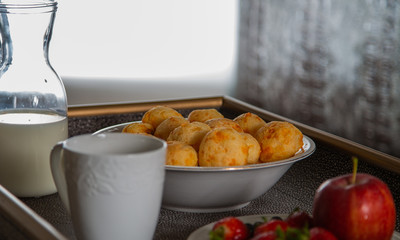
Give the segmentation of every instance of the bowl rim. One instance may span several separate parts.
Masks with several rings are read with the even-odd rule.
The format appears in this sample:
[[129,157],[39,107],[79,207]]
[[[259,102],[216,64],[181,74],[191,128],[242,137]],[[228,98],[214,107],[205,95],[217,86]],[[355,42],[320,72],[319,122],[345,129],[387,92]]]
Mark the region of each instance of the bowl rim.
[[[291,164],[304,159],[311,155],[316,149],[316,145],[314,141],[309,137],[303,134],[303,147],[293,156],[289,158],[281,160],[271,162],[263,163],[252,164],[240,166],[218,167],[209,167],[193,166],[195,167],[187,166],[177,166],[165,165],[166,171],[187,172],[202,172],[200,173],[209,172],[223,172],[242,171],[269,168],[289,164]],[[111,132],[122,131],[123,127],[129,124],[141,121],[133,121],[131,122],[122,123],[103,128],[93,133],[95,135],[102,133]]]

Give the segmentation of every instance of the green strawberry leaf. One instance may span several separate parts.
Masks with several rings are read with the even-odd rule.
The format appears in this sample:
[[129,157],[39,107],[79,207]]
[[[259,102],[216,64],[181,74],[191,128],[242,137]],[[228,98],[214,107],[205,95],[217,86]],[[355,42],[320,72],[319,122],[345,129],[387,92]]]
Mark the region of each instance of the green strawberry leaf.
[[212,240],[224,240],[224,235],[225,230],[223,226],[221,226],[219,227],[214,230],[209,232],[209,239]]

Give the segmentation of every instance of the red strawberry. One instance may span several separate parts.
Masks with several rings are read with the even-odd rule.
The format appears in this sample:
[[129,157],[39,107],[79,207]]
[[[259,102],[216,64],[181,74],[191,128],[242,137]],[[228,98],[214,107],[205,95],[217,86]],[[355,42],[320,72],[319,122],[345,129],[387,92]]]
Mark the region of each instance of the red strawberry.
[[276,240],[277,238],[277,234],[273,231],[269,231],[271,232],[264,232],[257,235],[250,239],[253,240]]
[[313,226],[313,220],[312,218],[307,212],[298,210],[292,213],[287,217],[286,221],[290,227],[295,228],[305,228],[303,227],[312,228]]
[[310,240],[338,240],[332,233],[327,230],[324,229],[319,227],[315,227],[310,229]]
[[281,231],[285,232],[288,227],[288,223],[287,222],[283,220],[273,219],[258,226],[254,231],[254,236],[256,236],[264,232],[268,232],[273,231],[271,232],[276,232],[277,229],[281,229]]
[[248,238],[248,230],[246,226],[242,221],[237,218],[233,217],[227,217],[220,220],[216,223],[214,225],[209,235],[210,236],[210,240],[244,240]]

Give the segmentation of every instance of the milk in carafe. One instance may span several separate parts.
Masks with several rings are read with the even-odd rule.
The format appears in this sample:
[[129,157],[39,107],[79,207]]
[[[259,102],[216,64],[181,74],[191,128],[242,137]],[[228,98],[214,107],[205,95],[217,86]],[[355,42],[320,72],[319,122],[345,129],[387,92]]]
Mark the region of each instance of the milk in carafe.
[[0,155],[0,184],[13,194],[19,197],[37,197],[57,192],[50,169],[50,153],[53,146],[58,142],[64,140],[68,137],[67,117],[68,107],[66,93],[62,80],[51,65],[49,58],[49,49],[58,3],[54,0],[42,0],[38,1],[26,0],[0,0],[0,7]]
[[51,174],[49,158],[52,147],[58,142],[67,138],[68,133],[67,118],[54,114],[32,113],[6,113],[0,115],[0,183],[17,196],[22,197],[40,196],[50,194],[56,192],[56,188]]

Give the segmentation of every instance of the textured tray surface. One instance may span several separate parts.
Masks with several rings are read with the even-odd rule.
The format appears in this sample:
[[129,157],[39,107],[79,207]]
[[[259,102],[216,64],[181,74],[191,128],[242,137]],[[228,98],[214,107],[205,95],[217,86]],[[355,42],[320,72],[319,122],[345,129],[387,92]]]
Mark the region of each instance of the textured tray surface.
[[[154,239],[169,239],[174,240],[185,239],[198,228],[228,215],[239,216],[265,214],[289,213],[294,207],[299,207],[310,212],[315,191],[324,180],[339,175],[348,173],[352,171],[351,155],[313,138],[316,144],[316,150],[313,155],[304,160],[294,164],[275,186],[266,193],[242,209],[220,213],[187,213],[161,209],[160,216]],[[21,200],[50,223],[63,234],[70,239],[76,239],[73,230],[71,220],[61,203],[58,194],[37,198],[25,198]],[[128,114],[113,114],[90,116],[77,116],[69,118],[69,132],[71,136],[87,133],[91,133],[108,126],[131,121],[136,121],[141,119],[143,112],[137,112]],[[359,164],[359,172],[369,173],[380,178],[388,184],[394,196],[400,196],[400,184],[397,174],[361,160]],[[242,110],[220,107],[219,110],[228,118],[233,118]],[[12,239],[12,237],[7,238],[5,233],[10,232],[11,236],[14,234],[10,228],[4,228],[0,217],[0,236],[5,239]],[[396,231],[400,231],[399,223],[400,213],[400,198],[395,198],[397,209],[397,220]],[[185,116],[193,109],[188,108],[179,111]]]

